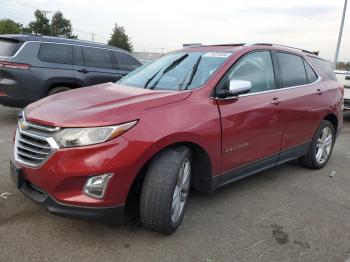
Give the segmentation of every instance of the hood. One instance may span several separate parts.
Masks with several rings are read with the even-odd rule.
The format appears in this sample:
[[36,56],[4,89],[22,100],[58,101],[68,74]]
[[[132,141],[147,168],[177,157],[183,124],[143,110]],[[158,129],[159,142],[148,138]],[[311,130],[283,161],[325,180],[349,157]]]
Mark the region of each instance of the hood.
[[157,91],[120,85],[112,83],[108,83],[94,86],[76,89],[50,96],[29,105],[25,110],[26,118],[30,121],[40,124],[51,126],[66,127],[85,127],[113,125],[138,119],[141,113],[148,109],[179,101],[187,98],[192,93],[189,91],[182,92],[166,91]]

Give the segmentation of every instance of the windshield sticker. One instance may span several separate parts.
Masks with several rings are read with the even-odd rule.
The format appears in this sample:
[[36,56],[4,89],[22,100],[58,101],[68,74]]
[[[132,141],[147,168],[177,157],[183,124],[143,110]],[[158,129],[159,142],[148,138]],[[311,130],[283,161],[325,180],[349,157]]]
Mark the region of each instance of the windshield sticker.
[[203,57],[211,57],[222,58],[226,58],[230,56],[231,54],[232,53],[224,52],[209,52],[205,54],[204,53]]

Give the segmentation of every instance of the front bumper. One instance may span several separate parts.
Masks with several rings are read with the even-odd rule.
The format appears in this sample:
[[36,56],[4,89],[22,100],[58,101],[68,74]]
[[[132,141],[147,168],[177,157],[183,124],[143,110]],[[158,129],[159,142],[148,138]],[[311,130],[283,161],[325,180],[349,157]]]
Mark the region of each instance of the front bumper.
[[68,205],[57,201],[52,197],[44,191],[35,186],[27,181],[24,182],[20,189],[23,193],[35,202],[45,207],[52,213],[59,216],[73,218],[84,219],[107,224],[112,225],[122,225],[124,222],[124,205],[121,205],[109,207],[88,207]]

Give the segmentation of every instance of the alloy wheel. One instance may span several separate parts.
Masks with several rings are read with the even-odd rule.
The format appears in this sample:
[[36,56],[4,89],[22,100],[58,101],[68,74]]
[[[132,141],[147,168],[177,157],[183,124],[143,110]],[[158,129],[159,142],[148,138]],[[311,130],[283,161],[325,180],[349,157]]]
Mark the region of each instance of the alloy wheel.
[[182,163],[177,177],[176,185],[174,190],[173,197],[171,213],[171,219],[173,223],[176,223],[177,221],[181,216],[186,203],[189,191],[190,183],[191,164],[189,159],[185,159]]
[[318,163],[321,164],[322,164],[327,161],[328,158],[330,154],[333,142],[333,137],[332,130],[328,127],[324,127],[321,132],[318,138],[316,146],[315,157]]

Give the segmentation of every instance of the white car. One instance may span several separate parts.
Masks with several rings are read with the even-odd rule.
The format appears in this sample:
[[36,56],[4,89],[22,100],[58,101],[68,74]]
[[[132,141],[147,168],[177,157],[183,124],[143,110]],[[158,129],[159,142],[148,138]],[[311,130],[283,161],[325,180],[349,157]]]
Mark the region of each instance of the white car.
[[335,70],[334,73],[335,73],[338,80],[344,87],[344,110],[350,110],[350,71],[345,71]]

